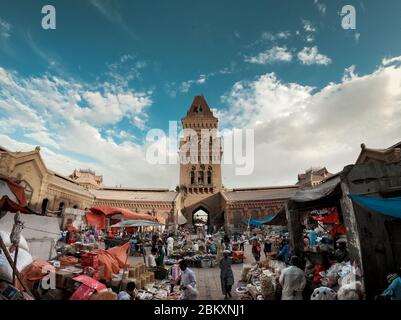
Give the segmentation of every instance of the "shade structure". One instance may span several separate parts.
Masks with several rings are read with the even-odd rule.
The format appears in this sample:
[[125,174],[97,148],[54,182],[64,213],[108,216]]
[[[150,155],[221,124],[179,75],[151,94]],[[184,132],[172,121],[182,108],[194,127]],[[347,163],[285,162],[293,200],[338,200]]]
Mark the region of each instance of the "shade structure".
[[108,217],[119,214],[124,216],[124,218],[132,220],[146,220],[155,221],[158,219],[155,217],[150,215],[144,214],[135,213],[131,211],[124,209],[107,206],[98,206],[90,209],[91,212],[97,214],[103,215],[107,217]]
[[248,223],[249,225],[256,226],[261,226],[267,223],[272,220],[272,218],[275,216],[268,216],[260,220],[254,219],[250,219]]
[[350,195],[350,197],[354,203],[356,203],[365,208],[371,211],[396,218],[401,219],[401,197],[383,198],[371,196],[357,195]]
[[288,222],[287,221],[286,214],[284,206],[280,211],[275,214],[270,220],[264,223],[264,225],[282,226],[286,226]]
[[25,197],[24,188],[21,186],[15,183],[8,178],[0,175],[0,211],[4,211],[17,212],[19,211],[23,213],[31,213],[31,211],[27,209],[27,202]]
[[125,227],[136,227],[145,226],[143,227],[153,226],[158,227],[164,225],[159,223],[158,222],[146,220],[125,220],[111,226],[112,227],[124,228]]

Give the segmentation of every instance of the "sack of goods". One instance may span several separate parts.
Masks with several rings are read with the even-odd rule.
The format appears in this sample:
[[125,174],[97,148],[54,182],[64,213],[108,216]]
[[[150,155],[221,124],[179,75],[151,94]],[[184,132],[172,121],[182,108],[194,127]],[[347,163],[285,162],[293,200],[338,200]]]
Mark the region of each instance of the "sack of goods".
[[[0,253],[0,280],[9,281],[7,282],[12,282],[12,275],[13,273],[12,268],[8,262],[7,258],[5,257],[4,253]],[[17,266],[16,266],[18,271],[22,271],[22,270],[33,262],[32,256],[31,256],[29,252],[23,249],[19,249],[17,259]],[[11,253],[11,258],[14,259],[14,253]]]
[[264,270],[260,278],[261,282],[261,293],[263,297],[264,300],[275,300],[275,288],[276,290],[275,281],[275,275],[268,270]]
[[250,264],[244,264],[243,267],[241,274],[241,281],[246,282],[248,279],[248,275],[252,267]]

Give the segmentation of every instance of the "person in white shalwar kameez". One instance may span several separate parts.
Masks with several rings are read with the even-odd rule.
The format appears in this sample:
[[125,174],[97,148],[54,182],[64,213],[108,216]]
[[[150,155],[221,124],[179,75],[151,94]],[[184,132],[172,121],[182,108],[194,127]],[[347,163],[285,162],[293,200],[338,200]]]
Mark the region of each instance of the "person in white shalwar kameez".
[[303,300],[302,293],[306,285],[306,280],[305,276],[304,271],[299,268],[300,264],[300,260],[297,256],[293,256],[290,263],[291,265],[283,270],[280,276],[279,281],[282,288],[282,300]]

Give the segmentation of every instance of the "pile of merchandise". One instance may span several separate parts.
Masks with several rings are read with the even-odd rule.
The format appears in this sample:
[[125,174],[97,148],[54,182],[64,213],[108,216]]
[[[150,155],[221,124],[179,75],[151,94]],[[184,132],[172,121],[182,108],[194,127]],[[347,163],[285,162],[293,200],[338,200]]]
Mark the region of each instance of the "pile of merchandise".
[[281,271],[285,268],[285,264],[279,261],[268,259],[253,266],[244,263],[241,275],[241,279],[239,283],[239,286],[236,291],[240,300],[276,300],[276,292],[278,281]]

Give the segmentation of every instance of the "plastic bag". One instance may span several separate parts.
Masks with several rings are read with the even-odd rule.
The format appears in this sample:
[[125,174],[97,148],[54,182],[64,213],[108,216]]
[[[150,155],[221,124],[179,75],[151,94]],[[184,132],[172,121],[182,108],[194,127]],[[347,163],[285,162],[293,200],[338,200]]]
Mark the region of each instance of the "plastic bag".
[[[4,253],[0,254],[0,279],[10,282],[12,281],[12,275],[13,271],[11,266],[8,261]],[[17,262],[17,266],[16,266],[18,271],[22,271],[22,270],[33,262],[32,256],[27,251],[23,249],[19,249],[18,253]],[[13,253],[10,254],[13,261],[14,258],[14,254]]]

